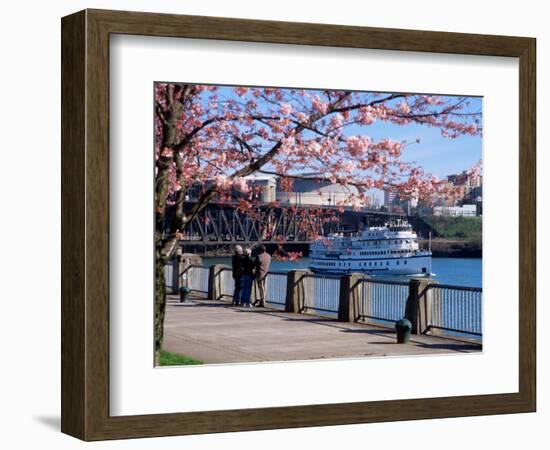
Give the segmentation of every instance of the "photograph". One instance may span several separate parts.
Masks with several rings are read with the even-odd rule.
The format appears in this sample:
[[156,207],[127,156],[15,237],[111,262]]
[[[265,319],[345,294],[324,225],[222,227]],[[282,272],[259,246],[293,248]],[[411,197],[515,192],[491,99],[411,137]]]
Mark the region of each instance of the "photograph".
[[483,98],[478,96],[287,87],[238,86],[156,81],[153,86],[154,150],[154,213],[155,303],[154,344],[155,366],[277,362],[482,352]]

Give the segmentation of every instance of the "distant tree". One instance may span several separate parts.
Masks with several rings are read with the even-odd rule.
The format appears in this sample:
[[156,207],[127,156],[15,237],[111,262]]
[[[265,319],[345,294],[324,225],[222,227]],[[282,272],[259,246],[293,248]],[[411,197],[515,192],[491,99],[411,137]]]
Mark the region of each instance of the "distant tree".
[[[233,89],[202,85],[157,83],[155,87],[155,155],[156,161],[155,190],[156,226],[155,234],[156,258],[156,320],[155,347],[158,355],[162,344],[165,307],[164,265],[173,255],[182,232],[214,198],[227,199],[234,190],[245,194],[239,201],[239,208],[245,212],[254,210],[255,197],[245,177],[255,173],[272,174],[280,177],[282,188],[291,192],[295,178],[306,178],[303,173],[321,173],[323,178],[349,188],[349,196],[337,206],[358,207],[369,202],[368,190],[391,187],[402,195],[426,198],[436,195],[457,195],[451,189],[417,165],[403,161],[402,152],[407,145],[416,142],[401,142],[389,138],[374,140],[361,131],[376,122],[384,122],[404,126],[415,124],[438,128],[443,136],[452,139],[465,135],[478,135],[481,131],[479,125],[480,113],[467,112],[468,98],[342,91],[237,87]],[[202,186],[198,199],[192,206],[186,206],[185,199],[191,187]]]

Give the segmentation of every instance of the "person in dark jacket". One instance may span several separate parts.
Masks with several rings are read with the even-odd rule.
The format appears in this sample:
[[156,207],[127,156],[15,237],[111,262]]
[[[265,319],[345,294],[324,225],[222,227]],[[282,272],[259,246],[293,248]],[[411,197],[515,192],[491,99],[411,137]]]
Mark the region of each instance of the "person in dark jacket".
[[251,250],[252,249],[248,248],[244,250],[244,255],[242,263],[243,270],[242,275],[242,287],[241,302],[244,307],[252,307],[251,300],[251,295],[254,278],[254,262],[251,257]]
[[234,281],[233,305],[239,306],[241,301],[242,284],[243,266],[243,260],[244,256],[242,247],[240,245],[236,245],[234,251],[232,258],[232,274]]
[[265,283],[271,262],[271,257],[263,244],[258,247],[258,254],[255,260],[255,278],[259,293],[259,299],[254,303],[261,307],[265,307]]

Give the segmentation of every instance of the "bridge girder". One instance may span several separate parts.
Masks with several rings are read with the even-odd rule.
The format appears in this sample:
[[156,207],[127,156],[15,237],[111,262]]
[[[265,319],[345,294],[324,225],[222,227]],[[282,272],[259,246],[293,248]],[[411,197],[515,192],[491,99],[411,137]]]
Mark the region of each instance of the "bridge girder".
[[[296,244],[309,244],[315,236],[320,235],[324,236],[342,230],[342,217],[347,214],[356,215],[360,217],[373,216],[383,217],[399,215],[377,211],[339,211],[335,208],[306,207],[284,208],[273,206],[260,206],[252,213],[243,213],[234,205],[212,203],[205,208],[186,229],[183,234],[185,243],[194,244],[210,245],[229,244],[227,245],[260,243],[271,244],[283,243]],[[327,212],[319,218],[319,208]]]

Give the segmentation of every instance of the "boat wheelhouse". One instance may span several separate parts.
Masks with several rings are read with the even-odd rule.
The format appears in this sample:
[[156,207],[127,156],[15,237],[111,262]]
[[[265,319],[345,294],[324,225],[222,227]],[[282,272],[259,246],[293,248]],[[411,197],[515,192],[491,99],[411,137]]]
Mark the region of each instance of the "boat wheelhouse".
[[420,275],[429,275],[431,271],[431,250],[421,250],[417,241],[417,234],[407,221],[399,219],[387,223],[378,227],[370,227],[355,233],[338,233],[318,239],[310,245],[310,269],[315,272],[335,274],[350,273]]

